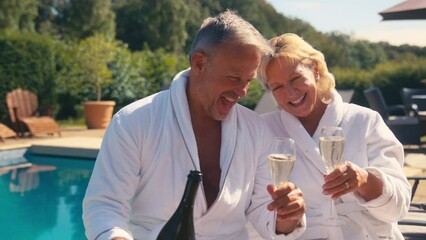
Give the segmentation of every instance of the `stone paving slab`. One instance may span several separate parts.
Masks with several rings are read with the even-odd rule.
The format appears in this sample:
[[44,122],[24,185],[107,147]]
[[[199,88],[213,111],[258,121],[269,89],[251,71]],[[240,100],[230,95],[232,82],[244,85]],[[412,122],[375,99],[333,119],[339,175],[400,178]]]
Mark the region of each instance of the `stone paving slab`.
[[31,153],[38,154],[60,156],[68,157],[87,158],[96,158],[97,155],[102,142],[102,138],[92,137],[70,137],[66,138],[54,139],[38,141],[33,142],[30,148]]

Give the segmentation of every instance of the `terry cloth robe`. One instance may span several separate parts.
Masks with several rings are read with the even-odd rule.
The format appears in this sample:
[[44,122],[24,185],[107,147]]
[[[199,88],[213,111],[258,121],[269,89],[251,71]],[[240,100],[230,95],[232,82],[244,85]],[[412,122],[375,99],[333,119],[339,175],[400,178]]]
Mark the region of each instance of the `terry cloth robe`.
[[[190,71],[186,70],[178,75],[172,83],[170,89],[135,102],[121,110],[114,116],[106,131],[86,193],[83,205],[83,217],[88,239],[108,239],[118,236],[143,240],[155,239],[161,229],[174,212],[182,198],[188,173],[193,169],[200,170],[196,141],[191,122],[185,88]],[[229,240],[248,239],[247,221],[251,222],[262,237],[266,239],[272,235],[273,212],[267,211],[267,205],[272,201],[265,187],[272,183],[267,167],[267,155],[272,137],[261,117],[245,107],[236,104],[222,123],[222,139],[220,155],[221,176],[220,181],[220,191],[214,204],[208,210],[202,183],[197,193],[194,206],[194,223],[197,240]],[[302,226],[286,236],[281,234],[278,239],[293,239],[301,235],[305,228],[305,217]]]
[[[297,118],[287,112],[282,110],[262,115],[270,127],[277,136],[289,136],[295,140],[297,147],[297,156],[295,165],[290,178],[303,192],[307,208],[307,229],[300,239],[403,239],[396,222],[408,212],[411,188],[402,170],[404,155],[402,146],[377,112],[354,104],[343,103],[341,96],[333,90],[333,100],[328,106],[312,138]],[[331,209],[331,196],[322,194],[322,187],[324,183],[323,174],[327,173],[319,151],[319,140],[320,130],[325,126],[339,126],[343,128],[345,137],[345,147],[342,161],[350,161],[361,167],[377,174],[384,183],[383,194],[379,197],[368,202],[355,193],[349,193],[339,198],[336,204],[339,219],[347,223],[342,227],[331,227],[323,225],[329,217]]]

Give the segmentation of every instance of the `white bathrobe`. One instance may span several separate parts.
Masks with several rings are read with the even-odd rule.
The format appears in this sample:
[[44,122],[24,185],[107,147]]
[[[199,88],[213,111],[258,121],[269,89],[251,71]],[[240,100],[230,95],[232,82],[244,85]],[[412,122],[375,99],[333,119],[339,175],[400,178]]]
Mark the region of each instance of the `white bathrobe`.
[[[410,201],[410,186],[402,170],[404,155],[402,146],[384,122],[378,113],[366,108],[353,104],[344,103],[338,93],[333,91],[333,100],[328,106],[313,137],[310,136],[296,117],[282,110],[262,115],[277,136],[288,136],[295,139],[297,147],[297,159],[290,178],[303,192],[307,206],[307,229],[300,239],[403,239],[396,222],[407,213]],[[343,128],[345,136],[345,148],[343,156],[343,161],[350,161],[365,169],[376,172],[384,182],[383,193],[380,197],[367,202],[358,195],[353,193],[346,194],[339,199],[336,207],[340,219],[347,223],[341,227],[329,227],[323,225],[330,214],[331,196],[322,194],[323,176],[326,172],[324,165],[319,152],[319,139],[320,129],[324,126],[339,126]]]
[[[182,197],[188,173],[192,169],[200,169],[197,147],[191,123],[185,89],[189,70],[177,74],[170,89],[140,100],[124,108],[114,116],[105,134],[83,204],[83,217],[88,239],[108,239],[118,236],[143,240],[155,239],[162,227],[175,211]],[[194,210],[194,221],[197,240],[229,240],[248,239],[248,232],[245,226],[249,219],[262,237],[269,238],[272,234],[273,213],[268,211],[266,207],[271,200],[265,188],[271,181],[267,167],[267,157],[269,145],[272,137],[260,116],[240,105],[236,105],[222,123],[222,139],[220,157],[221,176],[219,197],[208,210],[203,188],[201,183],[196,196]],[[305,218],[302,226],[286,236],[280,235],[278,239],[292,239],[300,235],[305,228]]]

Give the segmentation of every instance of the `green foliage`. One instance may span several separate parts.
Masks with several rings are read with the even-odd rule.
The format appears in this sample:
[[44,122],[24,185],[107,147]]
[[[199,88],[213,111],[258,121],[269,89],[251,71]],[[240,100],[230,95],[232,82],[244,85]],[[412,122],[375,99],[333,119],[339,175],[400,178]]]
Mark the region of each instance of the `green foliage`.
[[69,0],[68,4],[64,4],[62,10],[63,15],[59,15],[62,22],[61,27],[66,36],[75,39],[84,39],[93,35],[99,34],[111,39],[113,39],[115,35],[115,15],[111,8],[111,0]]
[[[69,39],[80,40],[96,34],[100,34],[110,39],[115,38],[115,15],[111,8],[111,0],[30,0],[7,0],[5,1],[28,2],[32,2],[36,3],[35,5],[28,6],[26,8],[34,11],[34,16],[28,20],[32,27],[37,32],[43,35],[48,35],[53,36],[58,39]],[[20,16],[18,13],[13,13],[15,19]],[[0,20],[4,14],[0,13]]]
[[[119,109],[124,106],[138,99],[152,94],[162,89],[170,83],[174,75],[179,71],[188,67],[188,59],[184,55],[176,53],[168,53],[163,49],[152,51],[148,49],[132,53],[127,47],[127,45],[117,41],[112,43],[108,43],[107,49],[112,51],[113,58],[108,62],[106,57],[91,58],[97,54],[90,50],[86,50],[88,40],[85,40],[80,43],[70,42],[58,45],[58,53],[60,53],[58,59],[58,92],[61,103],[59,118],[78,117],[78,112],[75,106],[86,100],[94,97],[94,91],[90,91],[94,85],[90,72],[105,73],[108,78],[100,78],[108,81],[102,82],[102,99],[109,99],[117,102],[115,109]],[[103,44],[97,43],[98,48]],[[92,71],[96,69],[101,69],[103,70]],[[96,68],[92,66],[96,64]]]
[[[255,26],[267,39],[287,32],[293,32],[301,36],[324,54],[329,67],[335,76],[338,89],[351,88],[356,90],[354,101],[365,106],[362,90],[373,85],[382,88],[386,99],[389,103],[400,102],[398,90],[402,87],[424,87],[420,80],[426,78],[425,69],[426,48],[406,45],[398,47],[384,42],[372,43],[362,40],[355,40],[349,35],[336,32],[328,33],[319,32],[308,23],[296,18],[288,17],[278,12],[264,0],[159,0],[42,0],[0,0],[0,80],[0,121],[8,116],[4,106],[4,94],[14,88],[19,87],[27,88],[39,95],[42,106],[55,105],[57,100],[61,107],[56,111],[57,117],[64,119],[81,116],[80,102],[97,98],[116,100],[117,109],[137,99],[142,98],[163,89],[169,84],[176,73],[188,67],[187,57],[183,54],[188,51],[193,37],[204,19],[229,8],[236,11]],[[245,98],[240,103],[253,109],[264,91],[257,81],[253,81]],[[43,37],[35,34],[21,35],[16,33],[27,33],[35,30],[39,34],[52,37]]]
[[63,92],[70,93],[79,94],[88,93],[85,91],[92,89],[97,101],[101,101],[102,89],[108,84],[112,83],[112,74],[107,65],[114,59],[114,48],[113,43],[109,41],[104,37],[100,35],[95,35],[83,40],[77,45],[65,46],[64,52],[67,52],[62,57],[61,72],[60,70],[58,81]]
[[141,50],[146,43],[153,49],[163,48],[169,51],[177,52],[181,52],[188,36],[186,30],[186,21],[192,16],[189,16],[189,7],[184,0],[164,0],[160,1],[154,0],[131,0],[117,4],[115,7],[117,18],[117,38],[128,43],[132,50]]
[[147,96],[166,88],[170,83],[176,73],[188,67],[187,60],[185,56],[181,54],[168,53],[163,49],[152,51],[148,49],[141,51],[131,53],[124,44],[118,44],[116,50],[116,56],[114,61],[108,65],[113,74],[113,83],[105,89],[105,96],[117,102],[116,110],[136,100]]
[[239,101],[240,104],[245,106],[248,108],[253,109],[255,108],[258,101],[259,101],[263,94],[264,90],[262,86],[259,81],[260,80],[255,80],[251,81],[247,95]]
[[34,20],[37,16],[38,12],[37,13],[38,1],[36,0],[0,0],[0,31],[9,31],[16,32],[14,31],[30,32],[34,32]]
[[426,68],[424,67],[426,63],[426,58],[420,58],[412,56],[407,56],[401,59],[387,62],[376,65],[376,67],[370,70],[362,70],[354,68],[334,68],[332,71],[336,79],[336,84],[337,88],[346,89],[355,89],[355,94],[353,102],[366,106],[368,106],[363,94],[363,90],[369,87],[374,86],[381,88],[386,101],[389,104],[399,104],[403,101],[400,96],[400,91],[402,87],[419,88],[423,88],[426,86],[420,81],[426,78]]
[[160,49],[153,51],[146,49],[144,51],[140,52],[140,56],[136,52],[136,56],[141,58],[140,63],[144,64],[141,66],[144,70],[144,76],[147,80],[148,78],[147,85],[144,87],[148,90],[141,91],[141,96],[144,96],[143,93],[151,94],[160,90],[168,86],[171,82],[173,78],[177,73],[186,68],[190,66],[187,59],[184,55],[178,53],[174,54],[167,53],[164,49]]
[[112,82],[112,74],[107,65],[107,64],[113,60],[114,56],[113,45],[100,35],[96,35],[81,41],[79,50],[78,54],[79,54],[78,60],[80,69],[83,70],[86,76],[79,76],[83,81],[88,81],[90,85],[94,86],[96,94],[96,100],[99,101],[101,100],[101,92],[103,87]]
[[0,105],[0,122],[9,118],[5,101],[6,93],[16,88],[28,89],[38,95],[41,111],[45,110],[50,106],[54,105],[56,100],[55,91],[56,84],[55,81],[55,57],[54,42],[49,38],[31,34],[22,35],[20,34],[11,34],[7,35],[0,35]]
[[410,87],[415,88],[426,87],[420,80],[426,79],[426,58],[419,58],[412,56],[407,56],[407,57],[385,63],[377,65],[374,71],[374,78],[372,81],[373,84],[381,88],[388,104],[394,104],[401,103],[401,98],[396,96],[400,96],[400,91],[402,87]]

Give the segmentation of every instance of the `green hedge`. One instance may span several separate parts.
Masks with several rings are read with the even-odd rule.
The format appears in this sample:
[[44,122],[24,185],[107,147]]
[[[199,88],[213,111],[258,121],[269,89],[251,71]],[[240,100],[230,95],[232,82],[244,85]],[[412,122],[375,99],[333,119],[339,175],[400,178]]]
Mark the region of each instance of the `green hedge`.
[[402,87],[417,88],[425,88],[426,86],[421,81],[426,78],[426,58],[420,58],[412,56],[405,56],[405,57],[385,63],[379,64],[369,71],[337,68],[331,69],[336,79],[336,84],[337,88],[346,89],[355,89],[355,94],[352,102],[368,107],[368,105],[363,94],[363,90],[372,86],[379,87],[382,91],[386,102],[390,105],[397,104],[401,104],[402,100],[400,92]]
[[36,35],[22,35],[15,34],[11,35],[1,35],[0,40],[0,122],[9,122],[9,116],[5,100],[7,92],[19,87],[24,89],[28,89],[38,95],[41,111],[45,111],[47,107],[51,107],[56,101],[55,86],[55,74],[56,70],[54,42],[49,38]]

